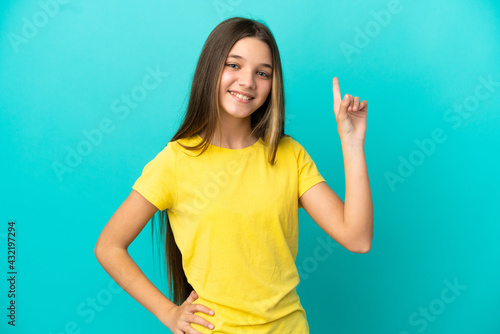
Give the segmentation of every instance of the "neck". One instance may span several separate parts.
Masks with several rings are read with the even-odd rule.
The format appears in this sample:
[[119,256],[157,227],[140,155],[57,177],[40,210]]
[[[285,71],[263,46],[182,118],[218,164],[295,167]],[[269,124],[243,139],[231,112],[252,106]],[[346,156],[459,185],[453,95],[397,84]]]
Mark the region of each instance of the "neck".
[[[229,122],[222,120],[222,129],[216,128],[214,135],[210,143],[215,146],[233,149],[239,149],[251,146],[258,141],[258,137],[251,135],[250,117],[243,119],[239,119],[235,122]],[[205,139],[206,137],[206,132],[204,129],[200,134],[201,137]]]

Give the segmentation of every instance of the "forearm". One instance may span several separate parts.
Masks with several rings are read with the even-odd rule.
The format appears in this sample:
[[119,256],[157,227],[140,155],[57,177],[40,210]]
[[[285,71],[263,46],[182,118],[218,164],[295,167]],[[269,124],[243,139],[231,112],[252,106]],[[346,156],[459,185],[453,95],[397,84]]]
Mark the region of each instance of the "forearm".
[[345,193],[344,216],[344,222],[347,226],[353,237],[352,241],[356,249],[361,249],[370,248],[373,235],[373,206],[368,174],[364,150],[364,142],[342,142],[342,147],[345,171],[345,182],[346,188]]
[[158,318],[164,317],[173,306],[177,306],[162,293],[146,276],[131,257],[126,249],[116,248],[101,249],[96,251],[96,256],[99,262],[104,269],[120,287],[124,290],[145,308]]

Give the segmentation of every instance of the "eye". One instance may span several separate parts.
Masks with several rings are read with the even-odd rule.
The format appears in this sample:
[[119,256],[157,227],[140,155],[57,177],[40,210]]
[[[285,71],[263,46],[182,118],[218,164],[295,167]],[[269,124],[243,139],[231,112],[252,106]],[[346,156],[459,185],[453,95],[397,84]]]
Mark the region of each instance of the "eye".
[[233,66],[238,66],[238,65],[231,63],[227,63],[226,66],[228,66],[232,68],[236,68],[231,66],[235,65]]
[[269,77],[269,75],[267,73],[263,72],[257,72],[263,74],[263,77]]

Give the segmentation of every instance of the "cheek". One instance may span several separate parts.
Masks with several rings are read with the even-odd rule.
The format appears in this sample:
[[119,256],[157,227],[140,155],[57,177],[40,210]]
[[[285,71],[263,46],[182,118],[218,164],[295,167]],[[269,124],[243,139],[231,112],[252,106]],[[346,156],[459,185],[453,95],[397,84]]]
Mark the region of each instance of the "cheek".
[[225,88],[227,89],[236,79],[236,78],[235,74],[231,73],[230,71],[224,70],[221,76],[221,87]]
[[261,90],[262,88],[261,93],[261,95],[265,96],[264,101],[270,93],[271,91],[271,83],[269,82],[264,85],[262,85]]
[[230,83],[227,77],[227,76],[222,75],[219,85],[219,96],[222,97],[226,93],[230,86]]

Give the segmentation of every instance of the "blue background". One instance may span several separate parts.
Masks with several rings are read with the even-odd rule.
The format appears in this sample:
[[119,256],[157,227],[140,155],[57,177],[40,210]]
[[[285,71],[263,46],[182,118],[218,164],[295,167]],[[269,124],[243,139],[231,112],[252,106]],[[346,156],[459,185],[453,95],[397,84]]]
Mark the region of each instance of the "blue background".
[[[344,200],[345,184],[342,152],[333,113],[332,78],[338,75],[342,94],[356,95],[369,102],[365,148],[375,212],[375,226],[372,250],[366,254],[352,253],[335,243],[326,247],[328,236],[300,209],[300,244],[297,264],[302,278],[297,290],[307,314],[312,333],[362,334],[367,333],[500,333],[499,241],[500,234],[498,156],[500,120],[500,5],[495,1],[370,1],[264,1],[260,0],[105,2],[70,1],[57,7],[47,7],[50,0],[34,1],[3,1],[0,7],[0,128],[2,188],[0,206],[1,273],[0,278],[0,333],[164,333],[170,331],[123,290],[116,290],[109,276],[98,263],[93,252],[98,235],[119,205],[124,201],[145,165],[163,148],[179,126],[187,105],[190,83],[201,48],[211,30],[224,19],[237,15],[266,21],[275,36],[283,61],[286,98],[286,133],[293,135],[307,150],[332,189]],[[16,221],[17,327],[7,326],[7,221]],[[152,282],[167,294],[152,248],[149,223],[129,249],[131,255]],[[127,108],[121,95],[141,92],[142,81],[150,67],[169,74],[160,77],[157,87]],[[91,144],[84,133],[95,133],[104,122],[106,131]],[[87,152],[69,166],[66,160],[72,149]],[[54,166],[70,168],[61,175]],[[447,285],[461,285],[453,294]],[[422,149],[416,142],[428,143]]]

